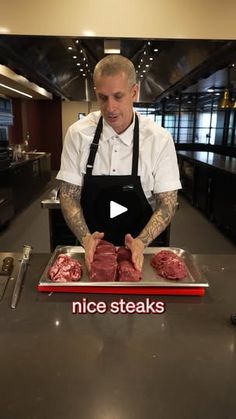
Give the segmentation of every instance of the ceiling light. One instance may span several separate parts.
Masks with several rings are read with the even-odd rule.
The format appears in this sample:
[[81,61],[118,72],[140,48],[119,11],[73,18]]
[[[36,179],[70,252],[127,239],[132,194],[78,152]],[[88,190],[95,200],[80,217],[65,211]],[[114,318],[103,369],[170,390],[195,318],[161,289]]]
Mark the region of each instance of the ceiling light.
[[120,40],[118,39],[107,39],[109,40],[104,40],[104,53],[107,54],[120,54],[121,49]]
[[84,71],[81,67],[80,71],[83,72]]
[[79,40],[74,41],[76,42],[77,45],[79,42]]
[[77,59],[77,56],[75,55],[74,54],[73,59]]
[[158,52],[158,49],[156,48],[155,47],[154,52]]
[[153,57],[150,57],[149,60],[152,61],[153,61]]
[[143,75],[140,75],[140,77],[143,77]]
[[216,90],[213,88],[209,88],[206,90],[210,93],[212,93]]
[[149,64],[146,64],[145,67],[149,67]]
[[68,48],[68,50],[72,50],[73,49],[70,45]]
[[76,65],[79,66],[82,64],[78,62]]
[[28,94],[16,89],[10,87],[1,83],[0,82],[0,87],[2,87],[6,89],[8,89],[15,92],[30,98],[34,97],[33,96]]

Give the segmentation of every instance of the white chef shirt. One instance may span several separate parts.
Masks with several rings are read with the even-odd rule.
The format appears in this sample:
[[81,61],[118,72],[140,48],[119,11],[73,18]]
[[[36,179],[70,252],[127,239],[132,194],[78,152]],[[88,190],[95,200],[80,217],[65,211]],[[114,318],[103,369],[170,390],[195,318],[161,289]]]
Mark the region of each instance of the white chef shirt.
[[[151,204],[153,194],[176,190],[181,188],[176,154],[173,140],[169,132],[148,118],[138,114],[139,122],[139,155],[138,174],[141,178],[141,182],[145,195]],[[89,154],[90,148],[101,113],[98,111],[89,114],[83,119],[76,122],[70,126],[66,134],[61,159],[61,168],[56,178],[76,185],[83,186],[83,177],[86,172],[86,166]],[[103,119],[103,130],[101,135],[92,173],[94,175],[127,175],[131,174],[132,166],[134,118],[132,123],[123,134],[117,134],[109,124]]]

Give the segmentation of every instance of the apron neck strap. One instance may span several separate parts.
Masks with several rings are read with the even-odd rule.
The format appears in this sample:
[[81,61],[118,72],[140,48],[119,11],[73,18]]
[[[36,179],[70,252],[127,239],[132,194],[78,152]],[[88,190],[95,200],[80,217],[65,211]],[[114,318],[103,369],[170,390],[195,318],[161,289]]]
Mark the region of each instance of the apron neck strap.
[[98,147],[100,137],[102,132],[103,126],[103,120],[102,116],[101,116],[97,125],[97,126],[93,140],[93,141],[90,146],[90,152],[87,163],[86,168],[86,174],[91,175],[92,175],[92,172],[95,159]]
[[[98,123],[93,140],[93,141],[90,146],[90,151],[87,163],[86,170],[86,174],[91,175],[92,175],[92,172],[95,159],[99,143],[99,142],[103,127],[103,120],[102,116],[101,116]],[[139,147],[139,122],[137,114],[135,112],[135,120],[133,138],[133,149],[132,170],[132,176],[137,176],[138,172]]]
[[138,172],[138,168],[139,150],[139,122],[137,114],[135,112],[135,120],[133,138],[133,150],[132,169],[132,176],[137,176]]

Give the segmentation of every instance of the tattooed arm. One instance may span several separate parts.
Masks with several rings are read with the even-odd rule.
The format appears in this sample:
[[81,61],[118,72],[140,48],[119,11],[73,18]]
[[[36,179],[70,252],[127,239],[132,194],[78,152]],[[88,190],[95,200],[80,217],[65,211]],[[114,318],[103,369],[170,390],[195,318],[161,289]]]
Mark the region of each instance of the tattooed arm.
[[83,246],[85,249],[85,258],[89,271],[91,264],[96,247],[100,240],[104,235],[103,233],[95,232],[91,235],[85,220],[80,202],[81,194],[81,187],[73,184],[62,181],[60,189],[60,200],[62,212],[67,224],[71,230]]
[[160,193],[155,195],[156,201],[156,208],[152,216],[147,224],[139,235],[138,237],[143,243],[145,247],[149,245],[152,241],[162,233],[169,224],[175,213],[177,202],[177,191],[166,192]]
[[143,254],[144,248],[148,246],[153,240],[161,234],[169,224],[175,212],[177,203],[177,191],[172,191],[170,192],[166,192],[160,193],[155,195],[156,201],[156,209],[152,216],[147,224],[138,236],[134,238],[129,234],[126,235],[125,242],[126,246],[131,250],[132,254],[132,260],[136,269],[141,270],[143,262]]

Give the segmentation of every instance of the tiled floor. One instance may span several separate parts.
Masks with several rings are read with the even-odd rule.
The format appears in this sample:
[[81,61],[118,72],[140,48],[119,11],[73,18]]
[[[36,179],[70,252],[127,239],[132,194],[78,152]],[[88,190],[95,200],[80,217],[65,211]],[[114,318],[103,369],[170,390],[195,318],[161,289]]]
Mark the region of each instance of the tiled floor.
[[[196,209],[189,204],[180,194],[179,199],[180,206],[171,225],[171,246],[185,249],[194,254],[236,254],[236,246],[227,238]],[[40,204],[42,199],[48,197],[49,193],[58,183],[53,179],[47,189],[33,202],[12,221],[7,228],[0,232],[0,252],[20,252],[24,244],[28,244],[32,245],[35,253],[45,253],[50,252],[49,237],[49,227],[48,212],[46,209],[42,209]]]

